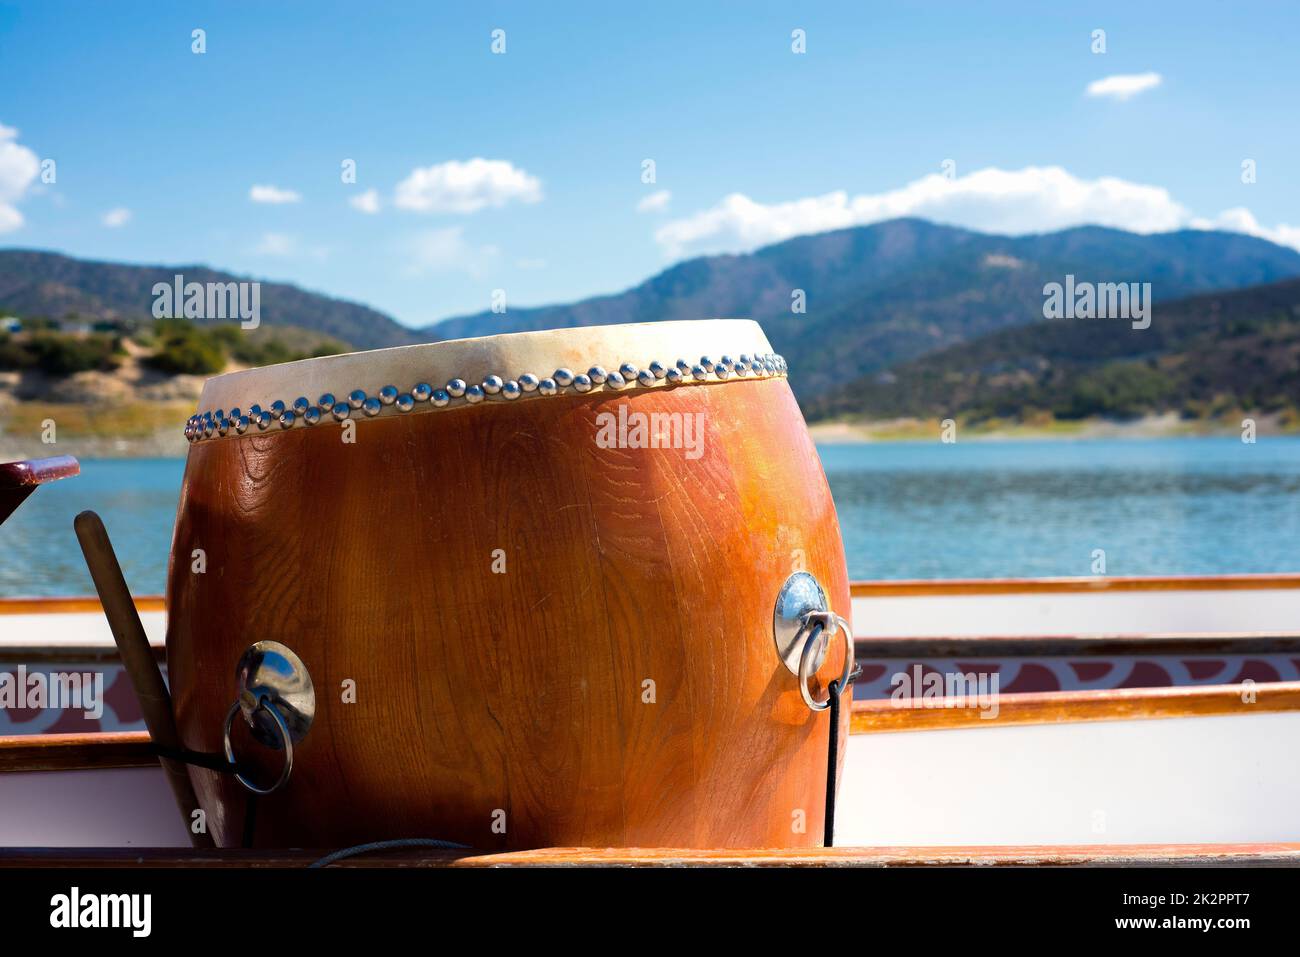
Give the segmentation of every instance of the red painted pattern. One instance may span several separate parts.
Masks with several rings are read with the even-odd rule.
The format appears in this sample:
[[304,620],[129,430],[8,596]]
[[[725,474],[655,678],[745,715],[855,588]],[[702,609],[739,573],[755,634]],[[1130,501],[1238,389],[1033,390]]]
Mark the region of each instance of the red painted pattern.
[[995,675],[999,694],[1039,693],[1060,691],[1179,687],[1247,682],[1262,683],[1300,680],[1300,659],[1284,655],[1193,658],[1180,656],[1101,659],[1041,658],[1020,658],[978,662],[940,659],[914,660],[861,660],[862,674],[855,685],[854,698],[868,700],[894,697],[896,689],[906,686],[896,676],[905,674],[911,683],[918,665],[924,674],[986,676],[990,690]]

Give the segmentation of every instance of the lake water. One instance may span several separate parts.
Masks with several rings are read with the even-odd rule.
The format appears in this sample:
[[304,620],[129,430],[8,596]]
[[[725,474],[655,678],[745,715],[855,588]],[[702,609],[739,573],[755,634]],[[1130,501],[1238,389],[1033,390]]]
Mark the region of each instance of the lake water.
[[[1251,446],[1231,439],[1192,439],[861,444],[822,446],[821,453],[839,512],[851,578],[1017,577],[1094,574],[1095,550],[1105,552],[1105,574],[1124,575],[1300,571],[1300,438],[1266,438]],[[162,593],[183,464],[182,460],[83,460],[81,476],[39,489],[0,529],[0,596],[94,593],[71,527],[75,513],[91,507],[104,517],[133,593]]]
[[1094,550],[1104,550],[1105,575],[1207,574],[1300,571],[1300,438],[1266,438],[1248,446],[1236,438],[1180,438],[1151,440],[920,443],[826,446],[820,450],[837,505],[852,578],[911,578],[1076,576],[1094,574]]

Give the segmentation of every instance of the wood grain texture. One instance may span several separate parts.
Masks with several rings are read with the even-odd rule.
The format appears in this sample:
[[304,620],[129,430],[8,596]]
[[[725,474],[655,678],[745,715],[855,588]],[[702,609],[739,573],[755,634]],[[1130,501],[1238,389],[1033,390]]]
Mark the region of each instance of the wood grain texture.
[[1257,714],[1300,710],[1300,682],[1277,682],[1251,685],[1252,701],[1241,684],[1206,686],[1096,690],[998,695],[998,715],[987,720],[979,708],[943,705],[947,699],[936,699],[933,707],[900,707],[891,699],[854,701],[852,708],[852,734],[952,729],[965,727],[991,729],[1015,725],[1181,718]]
[[[1015,866],[1132,867],[1169,866],[1295,866],[1300,863],[1300,843],[1258,843],[1254,844],[1218,844],[917,847],[904,846],[773,849],[551,848],[501,853],[415,848],[392,849],[348,858],[328,866],[338,868],[397,868],[660,867],[799,868]],[[158,868],[185,867],[281,869],[306,867],[330,852],[322,849],[275,850],[140,848],[102,849],[36,848],[0,848],[0,868],[63,867],[117,868],[152,867]]]
[[158,760],[147,732],[116,732],[83,734],[40,734],[0,736],[0,772],[37,771],[54,771],[157,766]]
[[1189,866],[1294,865],[1300,862],[1300,843],[1263,843],[1259,844],[1086,845],[1076,846],[907,846],[729,850],[725,849],[599,848],[551,848],[522,852],[476,855],[455,861],[455,867],[594,867],[842,867],[989,866]]
[[[836,610],[849,611],[848,581],[834,508],[816,452],[785,380],[770,379],[551,399],[358,422],[352,446],[334,424],[193,445],[181,496],[169,584],[168,668],[182,736],[187,747],[219,752],[223,717],[234,697],[234,665],[245,647],[262,638],[282,641],[303,657],[318,691],[317,723],[297,750],[294,778],[285,790],[259,803],[257,843],[263,846],[340,846],[387,838],[431,835],[491,850],[556,845],[809,846],[820,842],[829,718],[809,712],[772,646],[771,612],[782,581],[800,564],[820,578]],[[631,412],[702,414],[704,442],[698,458],[681,449],[604,449],[596,445],[597,414]],[[219,844],[236,841],[244,799],[236,784],[205,771],[191,772]],[[837,645],[819,672],[822,682],[837,675],[844,659]],[[192,575],[188,555],[205,548],[208,572]],[[356,704],[340,703],[341,683],[356,681]],[[248,735],[235,734],[240,754],[257,752]],[[505,554],[506,574],[491,571],[496,549]],[[504,811],[505,834],[492,830],[495,811]],[[647,681],[654,681],[654,703],[643,702]],[[272,777],[278,755],[263,750]]]

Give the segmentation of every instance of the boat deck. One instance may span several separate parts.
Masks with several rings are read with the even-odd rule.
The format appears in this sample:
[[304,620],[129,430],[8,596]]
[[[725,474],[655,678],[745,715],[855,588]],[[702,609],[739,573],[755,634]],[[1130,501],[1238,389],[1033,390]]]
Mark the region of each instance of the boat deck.
[[[857,655],[870,675],[857,688],[837,810],[837,848],[809,851],[548,849],[514,855],[409,849],[362,857],[339,866],[503,866],[592,864],[742,866],[782,865],[875,866],[1162,864],[1298,864],[1300,769],[1290,758],[1300,723],[1300,575],[1215,578],[860,583],[853,586]],[[191,851],[107,627],[96,599],[0,600],[0,672],[18,666],[67,669],[79,662],[105,674],[106,712],[97,723],[54,713],[5,712],[0,737],[0,865],[46,864],[299,867],[326,852]],[[918,666],[937,671],[992,671],[1005,679],[991,700],[896,701],[878,686],[892,674]],[[147,634],[160,661],[167,619],[161,597],[136,599]]]
[[[396,848],[345,858],[324,866],[354,868],[650,867],[655,868],[706,867],[743,868],[770,867],[927,867],[1054,866],[1058,867],[1243,866],[1300,866],[1300,843],[1245,844],[913,847],[901,846],[782,849],[549,848],[502,853],[426,848]],[[327,850],[199,850],[184,848],[94,849],[33,848],[0,850],[0,868],[61,867],[115,868],[124,867],[186,868],[195,867],[283,869],[308,867],[331,852]]]

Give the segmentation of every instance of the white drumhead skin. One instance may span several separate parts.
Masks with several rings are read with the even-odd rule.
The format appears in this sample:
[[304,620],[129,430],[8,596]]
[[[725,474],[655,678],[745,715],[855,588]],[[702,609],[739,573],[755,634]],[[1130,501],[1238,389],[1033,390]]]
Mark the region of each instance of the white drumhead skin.
[[296,361],[213,377],[204,385],[199,410],[245,408],[255,403],[265,406],[278,399],[290,404],[300,395],[314,404],[320,395],[330,392],[341,400],[351,391],[360,389],[372,396],[386,385],[407,393],[416,383],[427,383],[437,390],[456,377],[474,385],[492,374],[508,381],[529,373],[544,379],[563,367],[578,375],[597,365],[614,372],[626,361],[641,369],[656,360],[670,367],[680,359],[695,364],[705,355],[716,361],[722,356],[765,355],[773,351],[759,324],[744,318],[596,326],[508,334],[406,346]]

